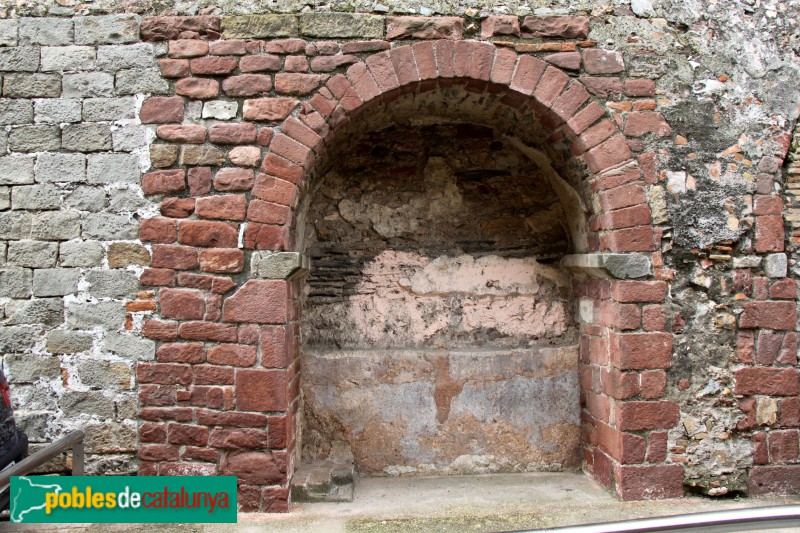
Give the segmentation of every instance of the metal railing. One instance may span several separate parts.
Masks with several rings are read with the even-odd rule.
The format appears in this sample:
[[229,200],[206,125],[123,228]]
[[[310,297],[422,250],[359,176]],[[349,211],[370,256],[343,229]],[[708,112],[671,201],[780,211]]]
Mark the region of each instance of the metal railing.
[[689,514],[594,524],[532,530],[518,533],[550,532],[555,533],[657,533],[670,532],[693,533],[720,533],[746,531],[760,531],[783,528],[800,528],[800,505],[785,505]]
[[28,474],[63,452],[72,449],[72,476],[83,476],[85,459],[84,448],[85,430],[75,430],[18,463],[0,472],[0,488],[7,486],[12,476],[20,476]]

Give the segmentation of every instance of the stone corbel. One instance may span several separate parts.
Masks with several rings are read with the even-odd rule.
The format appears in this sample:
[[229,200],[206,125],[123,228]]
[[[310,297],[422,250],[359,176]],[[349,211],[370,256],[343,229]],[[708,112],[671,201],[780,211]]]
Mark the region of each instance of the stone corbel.
[[307,257],[297,252],[286,252],[254,251],[251,257],[251,273],[254,278],[271,279],[295,279],[303,277],[308,273],[309,267],[309,262]]
[[597,278],[614,279],[633,279],[646,277],[652,275],[653,271],[651,258],[649,254],[641,253],[589,253],[587,254],[572,254],[564,256],[561,261],[562,266],[571,271]]

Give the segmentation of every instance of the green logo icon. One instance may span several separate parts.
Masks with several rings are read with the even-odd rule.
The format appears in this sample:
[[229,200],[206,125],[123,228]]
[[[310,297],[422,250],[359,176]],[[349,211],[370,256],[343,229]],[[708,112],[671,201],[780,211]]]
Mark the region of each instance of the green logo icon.
[[23,523],[236,523],[237,489],[236,476],[186,476],[164,477],[151,476],[133,477],[124,476],[78,477],[25,476],[12,477],[10,491],[10,518],[12,522]]

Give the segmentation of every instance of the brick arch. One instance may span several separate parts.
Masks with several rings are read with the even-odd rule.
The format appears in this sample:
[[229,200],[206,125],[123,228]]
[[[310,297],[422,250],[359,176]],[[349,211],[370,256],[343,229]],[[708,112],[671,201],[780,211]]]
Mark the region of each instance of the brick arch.
[[486,42],[439,40],[400,46],[373,55],[349,67],[345,74],[337,74],[302,103],[298,112],[283,121],[271,141],[253,191],[255,199],[250,205],[247,218],[252,221],[245,233],[245,247],[255,249],[293,249],[292,230],[294,217],[289,217],[281,229],[262,226],[256,221],[274,219],[269,210],[280,210],[272,204],[295,208],[319,160],[343,127],[378,103],[391,101],[409,92],[428,92],[444,86],[462,84],[470,91],[494,95],[506,105],[517,108],[527,105],[551,134],[569,138],[572,156],[586,163],[593,200],[588,207],[593,212],[589,224],[591,233],[586,251],[631,252],[650,252],[656,248],[649,204],[646,200],[640,163],[634,158],[618,123],[611,119],[579,79],[572,78],[559,68],[537,58]]

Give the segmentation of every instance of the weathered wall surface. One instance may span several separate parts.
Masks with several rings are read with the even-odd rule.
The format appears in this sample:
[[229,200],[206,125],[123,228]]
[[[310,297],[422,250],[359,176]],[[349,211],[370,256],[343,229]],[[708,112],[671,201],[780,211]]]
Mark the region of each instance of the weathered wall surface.
[[[235,382],[245,404],[272,417],[246,413],[223,424],[256,424],[262,429],[245,429],[251,442],[264,446],[268,418],[280,427],[285,404],[258,401],[259,379],[293,379],[287,364],[249,369],[234,381],[232,364],[247,367],[262,338],[292,331],[294,326],[254,326],[240,314],[235,326],[190,332],[193,320],[219,321],[223,295],[250,277],[244,267],[251,252],[178,254],[185,249],[163,247],[158,261],[154,251],[171,230],[163,225],[139,242],[137,223],[158,213],[139,188],[141,173],[159,168],[190,169],[188,187],[150,189],[149,193],[175,195],[160,204],[163,219],[194,217],[192,196],[206,194],[212,166],[230,167],[215,190],[237,193],[250,186],[242,170],[256,167],[290,108],[251,108],[250,118],[262,116],[258,138],[236,138],[236,154],[225,141],[206,143],[206,126],[249,118],[244,100],[256,94],[301,99],[351,61],[420,35],[406,23],[383,19],[384,12],[464,16],[464,28],[422,31],[426,36],[479,38],[485,14],[585,14],[591,17],[589,38],[624,62],[626,83],[602,69],[586,70],[587,59],[517,29],[526,19],[493,19],[495,39],[523,54],[567,53],[549,59],[581,80],[624,134],[644,173],[646,202],[661,240],[652,261],[667,301],[637,300],[634,330],[666,332],[675,351],[663,370],[614,374],[637,382],[615,400],[662,398],[613,413],[635,413],[663,430],[644,434],[635,423],[614,434],[615,460],[640,461],[646,436],[656,462],[684,465],[686,485],[714,495],[737,490],[797,490],[798,433],[796,308],[797,242],[791,232],[786,251],[782,196],[794,207],[794,166],[784,164],[798,110],[798,2],[637,2],[602,5],[561,3],[493,7],[460,3],[323,6],[333,11],[363,11],[369,14],[339,15],[315,12],[254,20],[225,18],[177,29],[178,22],[148,22],[147,15],[260,12],[268,8],[247,3],[185,4],[29,2],[4,5],[0,29],[0,68],[3,78],[0,192],[3,322],[0,334],[21,424],[35,440],[48,440],[71,426],[92,426],[91,472],[129,472],[136,469],[136,392],[145,406],[172,406],[171,435],[158,417],[146,424],[147,461],[174,463],[178,456],[211,471],[222,450],[236,450],[219,418],[196,406],[232,406]],[[139,386],[132,365],[155,357],[156,345],[138,333],[144,318],[157,310],[186,324],[185,351],[164,350],[160,362],[171,360],[178,377],[151,372]],[[224,61],[211,61],[191,77],[215,82],[172,81],[189,75],[189,58],[204,56],[220,32],[225,40],[211,50],[212,56],[253,55],[251,70],[269,78],[214,90],[227,73]],[[202,216],[236,225],[236,231],[223,230],[224,246],[250,248],[282,239],[263,229],[278,218],[259,218],[247,242],[238,204]],[[286,473],[259,455],[236,452],[225,465],[234,469],[266,464],[269,474],[247,482],[283,483]],[[160,305],[134,282],[149,265],[149,285],[181,283],[184,289],[161,294]],[[216,365],[188,366],[204,359],[207,348],[226,363],[211,387],[201,382]],[[150,147],[157,121],[202,127],[162,133],[162,142]],[[236,38],[296,37],[306,39],[251,47]],[[646,408],[679,405],[674,428]],[[630,92],[627,80],[655,78],[655,93]],[[179,423],[188,404],[205,417],[206,426]],[[314,42],[335,40],[379,42],[358,49]],[[171,99],[142,109],[145,97],[177,93],[186,100]],[[272,509],[251,486],[246,508]],[[605,375],[588,373],[581,380],[600,391]],[[270,7],[277,12],[300,12],[304,7],[287,1]],[[145,16],[82,17],[127,9]],[[587,287],[590,297],[608,297],[607,285]],[[285,500],[285,490],[264,493],[265,501]],[[185,270],[159,273],[159,260]],[[155,338],[173,341],[170,322]],[[608,407],[594,403],[594,415],[610,417]],[[167,40],[186,38],[167,57]],[[211,430],[220,446],[205,448]],[[609,338],[592,329],[591,342]],[[615,198],[594,194],[598,205]],[[274,445],[283,451],[287,441],[275,438]]]

